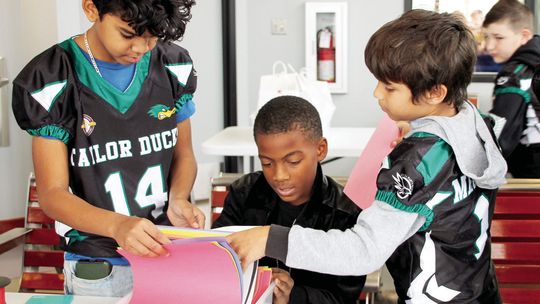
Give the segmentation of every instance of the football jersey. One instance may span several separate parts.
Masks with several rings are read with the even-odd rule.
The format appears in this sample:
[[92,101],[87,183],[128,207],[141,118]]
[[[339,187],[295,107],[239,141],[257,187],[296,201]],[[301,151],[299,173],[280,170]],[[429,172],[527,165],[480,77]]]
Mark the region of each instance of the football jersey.
[[462,174],[457,164],[452,148],[440,138],[430,133],[418,132],[403,140],[385,159],[378,177],[376,199],[401,210],[420,214],[427,220],[419,231],[397,248],[387,262],[387,266],[393,278],[400,299],[408,299],[405,303],[492,303],[498,294],[490,257],[490,224],[493,213],[496,191],[478,188],[472,179]]
[[[159,42],[151,52],[146,53],[136,65],[136,70],[131,85],[122,92],[99,76],[72,38],[50,48],[35,58],[27,65],[13,82],[13,110],[19,126],[32,135],[53,137],[65,142],[68,152],[70,191],[94,206],[127,215],[146,218],[157,224],[169,224],[166,214],[169,186],[169,172],[178,135],[175,114],[192,96],[196,88],[196,74],[188,52],[177,45]],[[118,256],[116,242],[112,239],[79,231],[57,222],[57,232],[64,238],[63,249],[81,255],[96,257],[107,257]]]

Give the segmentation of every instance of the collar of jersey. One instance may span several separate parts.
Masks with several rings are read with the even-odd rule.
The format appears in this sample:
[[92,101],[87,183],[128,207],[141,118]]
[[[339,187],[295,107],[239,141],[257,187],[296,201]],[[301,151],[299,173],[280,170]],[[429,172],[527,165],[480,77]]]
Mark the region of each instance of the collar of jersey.
[[129,110],[140,93],[142,86],[148,74],[151,52],[147,52],[136,65],[136,70],[130,85],[124,92],[120,90],[98,75],[94,68],[84,55],[81,50],[71,37],[58,45],[68,52],[72,57],[74,65],[79,81],[108,103],[114,108],[123,114]]

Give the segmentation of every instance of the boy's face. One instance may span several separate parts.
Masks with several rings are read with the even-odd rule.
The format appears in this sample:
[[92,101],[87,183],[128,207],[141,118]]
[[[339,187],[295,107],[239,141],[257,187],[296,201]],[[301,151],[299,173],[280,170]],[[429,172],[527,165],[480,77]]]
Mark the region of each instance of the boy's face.
[[523,45],[529,40],[523,31],[515,31],[510,25],[509,21],[504,20],[502,21],[493,23],[484,28],[483,29],[485,37],[486,49],[496,63],[502,63],[508,61],[519,47]]
[[453,107],[445,103],[441,103],[440,98],[444,99],[445,95],[441,97],[440,96],[434,101],[435,97],[431,97],[421,96],[414,104],[412,93],[408,86],[402,83],[386,82],[379,81],[374,91],[374,95],[377,99],[382,110],[394,121],[411,121],[423,117],[432,115],[443,116],[451,116],[455,115],[455,111]]
[[97,59],[108,62],[123,64],[132,64],[138,62],[145,53],[153,49],[157,42],[157,37],[152,36],[149,32],[145,32],[142,36],[137,36],[134,30],[124,21],[120,17],[110,14],[105,14],[100,19],[96,7],[91,3],[85,6],[88,0],[82,5],[88,18],[94,24],[88,33],[90,47],[93,54]]
[[284,133],[272,134],[256,134],[256,141],[260,160],[264,176],[271,187],[282,200],[293,205],[299,205],[305,203],[310,199],[312,187],[316,176],[318,162],[325,158],[327,151],[327,141],[323,138],[316,142],[312,140],[299,130],[295,130]]

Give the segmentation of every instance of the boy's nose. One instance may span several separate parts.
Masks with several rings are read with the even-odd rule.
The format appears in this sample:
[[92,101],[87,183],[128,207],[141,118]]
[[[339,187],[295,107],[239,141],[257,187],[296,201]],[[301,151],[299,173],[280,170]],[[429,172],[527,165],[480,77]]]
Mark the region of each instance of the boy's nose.
[[140,37],[136,37],[138,38],[135,38],[131,48],[132,50],[133,51],[139,54],[143,54],[149,51],[152,47],[153,40],[149,38]]
[[289,174],[285,167],[284,166],[278,165],[276,168],[274,176],[274,180],[277,181],[284,181],[289,179]]

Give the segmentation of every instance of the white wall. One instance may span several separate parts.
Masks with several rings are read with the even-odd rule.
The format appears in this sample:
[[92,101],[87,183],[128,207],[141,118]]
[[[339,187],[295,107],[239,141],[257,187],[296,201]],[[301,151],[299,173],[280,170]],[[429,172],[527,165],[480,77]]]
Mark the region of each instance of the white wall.
[[[0,0],[0,56],[5,57],[5,76],[11,81],[31,58],[49,46],[56,42],[56,24],[50,20],[56,20],[55,2],[51,0],[21,0],[17,1],[7,0]],[[0,219],[23,216],[25,203],[28,173],[32,170],[31,156],[30,137],[19,129],[10,110],[9,117],[9,146],[0,147]],[[7,88],[7,101],[11,110],[11,83]]]

